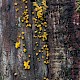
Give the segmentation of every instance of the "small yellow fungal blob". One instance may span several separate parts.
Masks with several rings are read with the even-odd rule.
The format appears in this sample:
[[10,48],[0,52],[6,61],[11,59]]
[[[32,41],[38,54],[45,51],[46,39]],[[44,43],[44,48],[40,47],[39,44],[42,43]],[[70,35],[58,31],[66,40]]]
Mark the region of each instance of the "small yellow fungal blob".
[[25,8],[28,8],[26,5]]
[[33,2],[33,6],[39,7],[38,6],[37,2]]
[[31,24],[28,24],[29,27],[31,27]]
[[19,10],[19,8],[16,8],[16,12],[20,11]]
[[27,48],[26,50],[24,47],[23,52],[27,52]]
[[38,37],[34,35],[33,37],[36,38]]
[[35,30],[35,33],[39,32],[37,31],[39,30]]
[[42,59],[44,59],[44,56],[42,56]]
[[42,38],[42,36],[38,36],[38,38]]
[[46,77],[43,78],[46,79]]
[[26,18],[29,18],[29,15],[25,15]]
[[42,27],[39,27],[39,30],[42,31]]
[[38,61],[40,61],[40,58],[37,58]]
[[34,12],[31,13],[34,14]]
[[46,56],[49,57],[49,53],[47,53]]
[[30,21],[27,20],[24,22],[28,23]]
[[38,42],[35,43],[38,44]]
[[25,3],[28,3],[28,1],[25,1]]
[[41,27],[41,24],[38,24],[37,27]]
[[32,18],[32,20],[37,21],[37,19],[36,18]]
[[47,32],[44,32],[42,36],[42,41],[48,40],[47,39],[47,34],[48,36]]
[[25,16],[24,18],[23,16],[23,20],[26,20]]
[[38,11],[38,9],[36,8],[33,10]]
[[45,48],[46,51],[49,51],[49,48]]
[[48,57],[45,58],[48,59]]
[[36,53],[36,55],[37,57],[39,53]]
[[18,36],[18,38],[21,38],[21,36]]
[[44,77],[44,80],[50,80],[48,78]]
[[25,32],[22,32],[23,36]]
[[49,64],[49,60],[47,60],[43,62],[45,63],[43,64]]
[[22,0],[24,2],[27,0]]
[[31,24],[27,24],[26,27],[31,27]]
[[23,39],[21,40],[24,40],[24,36],[20,37]]
[[29,53],[28,57],[30,58],[31,56]]
[[21,20],[22,24],[24,21],[25,20]]
[[43,50],[42,51],[43,53]]
[[20,42],[21,41],[17,42],[16,41],[15,48],[19,48],[20,46]]
[[30,60],[26,61],[24,61],[24,69],[30,69],[30,65],[28,64],[30,64]]
[[41,34],[41,32],[37,32],[40,34]]
[[19,4],[16,2],[13,4],[16,6]]
[[42,23],[45,25],[48,23],[46,22]]
[[41,50],[38,51],[41,52]]

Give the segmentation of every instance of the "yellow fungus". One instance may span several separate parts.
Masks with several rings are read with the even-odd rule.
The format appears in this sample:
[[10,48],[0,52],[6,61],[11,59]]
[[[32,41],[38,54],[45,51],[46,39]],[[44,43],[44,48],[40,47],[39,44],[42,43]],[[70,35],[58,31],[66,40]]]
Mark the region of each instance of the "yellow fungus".
[[24,47],[23,52],[27,52],[27,48],[26,50]]
[[28,24],[29,27],[31,27],[31,24]]
[[24,22],[24,20],[21,20],[21,22]]
[[34,14],[34,12],[31,13]]
[[33,6],[39,7],[38,6],[37,2],[33,2]]
[[38,61],[40,61],[40,58],[37,58]]
[[25,8],[28,8],[26,5]]
[[34,35],[33,37],[36,38],[38,37]]
[[50,80],[48,78],[44,77],[44,80]]
[[42,36],[38,36],[38,38],[42,38]]
[[41,52],[41,50],[38,51]]
[[27,20],[24,22],[28,23],[30,21]]
[[48,36],[47,32],[44,32],[42,36],[42,40],[44,41],[47,40],[47,34]]
[[24,2],[27,0],[22,0]]
[[36,44],[38,43],[37,41]]
[[22,32],[23,36],[25,32]]
[[28,3],[28,1],[25,1],[25,3]]
[[23,20],[26,20],[25,16],[24,18],[23,16]]
[[34,32],[37,33],[39,31],[37,30]]
[[30,65],[28,64],[30,64],[30,60],[26,61],[24,61],[24,69],[30,69]]
[[38,54],[39,53],[36,53],[36,57]]
[[46,56],[49,57],[49,53],[47,53]]
[[13,4],[16,6],[19,4],[16,2]]
[[19,10],[19,8],[16,8],[16,12],[20,11]]
[[48,59],[48,57],[45,58]]
[[44,59],[44,56],[42,56],[42,59]]
[[17,42],[16,41],[15,48],[19,48],[20,46],[20,42],[21,41]]
[[18,38],[21,38],[21,36],[18,36]]
[[29,53],[28,57],[30,58],[31,56]]
[[24,40],[24,36],[20,37],[23,39],[21,40]]
[[47,60],[43,62],[45,63],[43,64],[49,64],[49,60]]
[[42,31],[42,27],[39,27],[39,30]]
[[46,51],[50,50],[48,49],[50,48],[45,48]]

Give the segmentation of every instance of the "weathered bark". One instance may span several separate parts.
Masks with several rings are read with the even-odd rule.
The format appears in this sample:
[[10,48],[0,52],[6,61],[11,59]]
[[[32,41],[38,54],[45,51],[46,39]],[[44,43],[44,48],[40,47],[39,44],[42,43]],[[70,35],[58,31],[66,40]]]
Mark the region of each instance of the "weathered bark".
[[[79,71],[79,76],[74,74],[76,70],[74,69],[76,68],[80,68],[80,63],[79,56],[74,57],[77,53],[79,55],[78,51],[80,51],[79,48],[79,47],[80,43],[78,41],[80,40],[79,35],[79,31],[75,33],[75,28],[80,26],[80,25],[77,25],[77,22],[72,23],[73,10],[74,0],[73,1],[72,3],[72,0],[47,0],[48,6],[48,13],[46,17],[47,17],[48,26],[47,31],[49,35],[48,38],[48,42],[41,42],[42,41],[38,39],[34,39],[33,37],[35,29],[34,22],[33,24],[31,12],[33,8],[31,3],[30,0],[28,0],[29,18],[30,23],[32,24],[32,28],[30,28],[26,29],[23,24],[23,27],[20,22],[20,16],[22,13],[24,9],[21,9],[20,13],[18,15],[15,11],[14,2],[17,1],[20,5],[24,6],[25,5],[20,2],[22,1],[14,0],[1,0],[4,2],[1,2],[0,3],[0,8],[2,3],[2,11],[0,9],[0,72],[3,80],[43,80],[44,76],[48,76],[49,78],[49,80],[78,80],[78,77],[80,77],[80,69]],[[36,41],[38,41],[39,42],[39,46],[37,49],[38,51],[43,44],[47,43],[49,46],[50,51],[50,55],[49,60],[50,58],[50,63],[48,66],[44,64],[42,59],[39,59],[42,61],[38,62],[36,57],[35,54],[36,51],[34,51]],[[23,47],[21,47],[17,50],[16,48],[15,50],[15,44],[18,34],[22,32],[23,30],[25,33],[25,41],[27,50],[27,54],[24,54],[23,51]],[[29,59],[27,55],[30,54],[31,56],[30,60],[31,60],[30,66],[31,64],[31,69],[29,70],[24,70],[23,61]],[[18,21],[18,25],[16,27],[16,21]],[[18,19],[15,19],[15,17],[17,14]],[[21,39],[21,44],[22,46],[23,42]],[[2,20],[2,24],[1,25],[1,20]],[[42,53],[45,54],[45,53],[46,52]],[[42,55],[38,56],[41,57],[41,56]],[[76,63],[77,65],[74,64]],[[1,11],[2,13],[1,15]],[[2,19],[1,18],[2,15]],[[79,44],[77,44],[78,42]],[[80,30],[79,28],[78,29]],[[77,41],[76,40],[77,38]],[[73,55],[70,55],[71,54]]]

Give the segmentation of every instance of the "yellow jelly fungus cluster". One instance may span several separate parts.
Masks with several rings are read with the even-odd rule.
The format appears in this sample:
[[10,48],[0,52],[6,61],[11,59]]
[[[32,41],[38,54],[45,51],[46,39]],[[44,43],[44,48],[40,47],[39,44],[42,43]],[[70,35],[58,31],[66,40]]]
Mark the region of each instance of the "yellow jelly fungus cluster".
[[[33,20],[33,22],[35,27],[34,35],[33,36],[37,40],[40,41],[41,43],[39,43],[37,41],[35,42],[35,47],[34,50],[35,50],[35,52],[37,59],[39,62],[42,61],[42,60],[39,59],[43,59],[43,62],[45,65],[48,65],[49,64],[49,48],[48,48],[48,45],[46,44],[46,41],[48,36],[48,33],[46,32],[46,28],[47,28],[47,23],[45,19],[46,17],[45,17],[45,14],[47,9],[49,7],[46,5],[46,0],[42,0],[41,4],[38,3],[37,1],[36,2],[33,2],[33,6],[34,6],[34,13],[32,13],[34,16],[32,20]],[[50,80],[46,77],[43,78],[43,80]],[[43,55],[40,57],[39,54]],[[41,49],[38,48],[41,47]],[[39,44],[41,44],[40,46]],[[42,44],[41,43],[42,43]]]
[[42,39],[43,41],[47,40],[47,34],[48,36],[47,32],[43,32]]
[[24,61],[24,69],[30,69],[30,60],[26,61]]
[[[44,16],[47,8],[49,7],[46,5],[46,0],[42,0],[42,2],[40,6],[37,2],[33,2],[34,9],[34,13],[36,10],[36,17],[33,17],[33,21],[36,28],[37,27],[35,31],[33,32],[36,34],[38,35],[34,35],[34,38],[38,38],[42,40],[44,43],[47,39],[47,37],[48,35],[46,31],[47,23],[44,18],[46,16]],[[46,44],[45,43],[44,47],[41,48],[44,50],[38,50],[38,52],[36,52],[36,56],[38,56],[39,53],[42,52],[46,51],[46,59],[48,59],[49,55],[49,50]],[[40,45],[38,43],[37,42],[35,45],[36,47]],[[46,63],[44,60],[44,63],[48,64],[50,62],[46,61]],[[41,57],[44,58],[44,56]]]
[[15,2],[14,5],[17,6],[19,4]]
[[[20,9],[22,9],[22,6],[19,5],[19,3],[16,2],[14,4],[15,5],[15,11],[16,11],[16,13],[18,16],[14,17],[17,18],[17,22],[18,22],[18,18],[20,18],[21,26],[24,26],[25,25],[25,26],[27,28],[27,27],[31,27],[31,24],[29,22],[28,6],[27,6],[28,1],[27,0],[21,0],[21,3],[23,3],[24,4],[24,9],[20,11]],[[25,32],[23,31],[21,32],[19,31],[19,33],[20,33],[17,38],[18,39],[17,42],[15,43],[15,48],[17,48],[17,49],[20,48],[21,45],[23,47],[23,50],[22,50],[26,55],[27,49],[26,49],[26,45],[24,40],[25,40]],[[27,61],[24,61],[23,65],[24,64],[24,69],[30,69],[30,60]],[[30,54],[28,56],[29,59],[31,57]],[[24,30],[21,27],[20,30]],[[19,16],[18,14],[21,14],[21,16]],[[16,23],[16,26],[18,23]],[[21,11],[23,12],[21,13]],[[21,43],[20,41],[22,41]],[[20,7],[19,6],[20,6]],[[19,17],[18,16],[19,16]],[[26,25],[25,24],[26,24]]]
[[16,49],[20,48],[20,41],[19,41],[15,43],[15,48],[18,48]]
[[42,3],[40,7],[37,2],[33,2],[34,9],[34,13],[36,11],[37,16],[36,14],[37,17],[34,17],[33,20],[35,24],[35,26],[39,29],[34,31],[36,32],[34,33],[39,33],[38,37],[37,35],[36,37],[34,34],[34,38],[38,38],[37,37],[40,39],[42,39],[42,41],[43,41],[47,40],[47,36],[48,36],[47,32],[43,32],[42,36],[40,31],[43,31],[44,27],[43,29],[44,26],[46,29],[47,25],[47,23],[48,22],[44,21],[44,15],[46,11],[47,7],[46,2],[46,0],[42,0]]
[[44,77],[44,80],[50,80],[46,77]]

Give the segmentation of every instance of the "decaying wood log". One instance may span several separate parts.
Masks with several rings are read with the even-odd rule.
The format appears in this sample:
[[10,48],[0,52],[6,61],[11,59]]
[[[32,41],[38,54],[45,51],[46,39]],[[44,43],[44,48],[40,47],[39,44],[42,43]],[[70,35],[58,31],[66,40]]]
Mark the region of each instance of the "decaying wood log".
[[[32,2],[35,1],[40,1],[38,0],[28,0],[28,2],[27,7],[28,5],[29,21],[31,25],[32,23],[32,28],[27,28],[27,29],[24,27],[25,25],[26,24],[22,25],[20,18],[21,15],[24,10],[24,4],[20,1],[22,0],[0,0],[0,80],[43,80],[44,77],[48,76],[49,80],[79,80],[80,76],[80,69],[79,71],[80,65],[80,58],[79,60],[80,54],[80,32],[80,24],[79,19],[80,17],[78,13],[78,16],[75,10],[74,12],[74,6],[75,0],[47,0],[48,7],[46,15],[46,20],[48,24],[48,26],[46,29],[49,35],[48,36],[48,40],[43,42],[42,41],[38,39],[34,39],[33,37],[35,34],[35,24],[32,19],[32,18],[36,16],[36,14],[33,16],[31,13],[33,10]],[[34,50],[35,46],[35,42],[37,42],[39,43],[39,47],[36,49],[39,50],[42,46],[42,45],[46,43],[49,45],[50,53],[50,58],[49,56],[50,63],[49,65],[45,65],[43,62],[43,59],[41,59],[41,55],[39,55],[40,61],[37,61],[37,57],[35,55],[36,51]],[[15,44],[20,33],[24,31],[25,33],[24,35],[25,39],[23,42],[21,39],[21,47],[18,49],[15,48]],[[31,63],[30,62],[31,68],[30,70],[26,70],[25,71],[23,62],[26,60],[28,60],[30,59]],[[15,10],[16,7],[14,5],[15,1],[19,3],[18,7],[21,9],[19,13],[18,14]],[[24,54],[22,44],[24,43],[26,44],[27,52],[28,53]],[[45,54],[45,52],[44,52],[40,54]],[[27,56],[30,55],[30,58]],[[41,3],[42,0],[40,0]],[[19,7],[23,6],[22,7],[22,8]],[[17,17],[17,18],[14,17],[18,16]],[[17,22],[17,26],[16,24]]]

